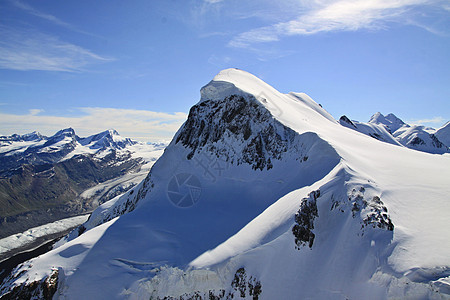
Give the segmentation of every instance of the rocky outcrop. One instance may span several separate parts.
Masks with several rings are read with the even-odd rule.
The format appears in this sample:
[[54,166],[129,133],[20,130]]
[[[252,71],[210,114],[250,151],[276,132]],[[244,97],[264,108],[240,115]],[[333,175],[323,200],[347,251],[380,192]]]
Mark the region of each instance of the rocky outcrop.
[[307,198],[302,199],[299,211],[295,216],[295,223],[296,223],[292,229],[292,232],[295,238],[296,249],[300,250],[302,246],[308,245],[309,248],[312,248],[314,242],[315,236],[312,230],[314,229],[314,221],[317,216],[318,218],[317,200],[320,196],[320,190],[318,190],[310,193]]
[[356,187],[351,190],[346,201],[342,201],[334,200],[332,203],[331,210],[337,209],[344,213],[350,211],[353,218],[360,218],[361,229],[363,235],[365,230],[367,227],[383,229],[389,231],[394,231],[394,226],[389,215],[388,210],[379,196],[367,196],[365,187],[359,186],[361,187]]
[[34,299],[38,299],[51,300],[56,292],[58,287],[59,273],[58,269],[53,269],[50,275],[46,276],[42,280],[30,282],[28,283],[16,286],[6,293],[0,297],[1,300],[8,300],[19,299],[23,300]]
[[283,125],[273,118],[269,111],[260,104],[251,96],[231,95],[222,100],[206,100],[192,107],[187,120],[175,138],[175,144],[181,144],[191,150],[186,159],[191,159],[198,153],[203,150],[223,158],[228,162],[238,165],[243,164],[248,164],[255,170],[267,170],[273,168],[273,160],[280,160],[285,152],[293,145],[296,134],[293,130]]

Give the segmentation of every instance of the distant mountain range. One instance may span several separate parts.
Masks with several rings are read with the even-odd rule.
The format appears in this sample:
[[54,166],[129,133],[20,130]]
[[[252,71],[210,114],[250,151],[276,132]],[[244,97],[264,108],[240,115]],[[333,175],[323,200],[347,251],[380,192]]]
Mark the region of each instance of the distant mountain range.
[[53,221],[91,211],[100,204],[124,192],[138,183],[149,169],[151,165],[161,154],[166,144],[149,144],[141,143],[120,136],[117,131],[111,129],[85,138],[79,137],[71,127],[59,131],[52,136],[46,137],[37,132],[22,135],[0,136],[0,238],[18,232]]
[[378,112],[370,118],[368,123],[351,120],[345,115],[339,119],[340,124],[347,127],[382,141],[396,145],[401,146],[420,151],[436,154],[441,154],[450,152],[450,121],[437,130],[427,127],[407,124],[391,113],[385,116]]

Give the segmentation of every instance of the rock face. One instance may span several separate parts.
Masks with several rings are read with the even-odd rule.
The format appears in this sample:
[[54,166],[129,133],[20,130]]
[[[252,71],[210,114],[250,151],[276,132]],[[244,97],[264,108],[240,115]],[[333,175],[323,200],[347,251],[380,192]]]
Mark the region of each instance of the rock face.
[[239,95],[231,95],[220,101],[207,100],[199,103],[191,108],[188,119],[176,137],[176,142],[190,149],[187,159],[192,159],[196,154],[203,150],[221,157],[231,164],[249,164],[254,170],[270,170],[273,166],[271,161],[282,159],[283,154],[295,146],[295,132],[275,120],[266,109],[261,106],[255,99],[247,99]]
[[292,229],[295,239],[296,248],[299,249],[303,246],[307,244],[309,248],[312,248],[315,237],[315,235],[312,230],[314,229],[314,220],[318,215],[317,202],[317,198],[320,197],[320,190],[318,190],[310,193],[308,198],[304,198],[301,203],[300,208],[298,212],[295,216],[295,221],[296,223]]
[[15,288],[3,294],[0,299],[4,300],[23,299],[40,299],[49,300],[53,299],[53,295],[56,293],[58,286],[59,273],[58,269],[52,269],[51,274],[38,281],[34,281],[24,285],[15,287]]
[[356,125],[346,116],[344,115],[340,117],[339,122],[343,125],[345,124],[350,126],[356,129],[357,128]]

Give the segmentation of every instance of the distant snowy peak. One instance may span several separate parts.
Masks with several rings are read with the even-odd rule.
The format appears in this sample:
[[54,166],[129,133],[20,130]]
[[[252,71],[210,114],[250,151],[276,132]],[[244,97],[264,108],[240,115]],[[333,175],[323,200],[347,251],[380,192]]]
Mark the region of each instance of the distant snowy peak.
[[100,149],[109,148],[118,149],[122,149],[128,146],[131,146],[137,143],[129,138],[125,138],[121,137],[117,131],[113,129],[108,130],[101,133],[84,138],[79,139],[80,145],[87,146],[92,149]]
[[438,154],[449,152],[449,148],[438,139],[435,134],[430,134],[423,126],[419,126],[415,125],[411,126],[407,125],[409,126],[404,126],[395,131],[393,135],[399,142],[409,148],[421,151]]
[[391,113],[385,116],[383,115],[379,112],[377,112],[377,113],[373,115],[369,121],[369,123],[377,124],[381,124],[385,126],[387,130],[391,133],[395,132],[396,130],[405,125],[405,123],[400,119],[393,114]]
[[357,131],[364,134],[372,137],[378,140],[399,146],[403,146],[387,131],[386,127],[380,124],[372,123],[363,123],[356,121],[350,119],[344,115],[339,119],[339,123],[344,126]]
[[339,121],[341,125],[352,129],[375,138],[379,140],[397,145],[404,146],[411,149],[436,154],[441,154],[450,152],[449,147],[440,139],[447,139],[450,144],[450,127],[448,123],[434,133],[434,129],[421,126],[407,124],[393,114],[391,113],[385,116],[379,112],[378,112],[370,118],[368,123],[352,121],[345,116],[342,116]]
[[434,135],[443,143],[448,147],[450,147],[450,121],[449,121],[436,131]]
[[138,143],[128,138],[121,137],[116,130],[111,129],[98,134],[83,138],[78,137],[73,128],[67,128],[59,131],[52,136],[46,137],[37,132],[22,135],[0,136],[0,160],[1,164],[0,171],[16,168],[24,164],[31,164],[36,165],[48,163],[54,163],[69,159],[76,155],[91,155],[96,154],[103,156],[112,151],[123,150]]
[[40,132],[35,131],[34,132],[25,134],[23,135],[15,134],[8,136],[0,136],[0,142],[23,142],[40,141],[45,139],[47,138],[39,133]]
[[56,134],[48,138],[46,142],[44,143],[43,147],[51,147],[51,146],[55,147],[62,146],[68,148],[75,148],[77,143],[78,137],[75,133],[74,129],[70,128],[66,128],[57,132]]

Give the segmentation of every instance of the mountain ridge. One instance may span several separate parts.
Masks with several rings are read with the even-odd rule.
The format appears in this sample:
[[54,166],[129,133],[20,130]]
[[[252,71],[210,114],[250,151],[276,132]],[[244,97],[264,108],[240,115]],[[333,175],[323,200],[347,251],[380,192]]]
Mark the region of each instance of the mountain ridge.
[[36,132],[30,134],[5,136],[0,137],[0,188],[1,218],[0,238],[63,218],[89,212],[100,204],[129,189],[138,183],[143,178],[153,162],[160,154],[164,146],[151,145],[135,142],[128,138],[123,138],[114,130],[108,130],[86,138],[79,138],[71,127],[59,131],[50,137],[46,137]]
[[420,151],[436,154],[450,153],[450,147],[439,139],[442,139],[449,142],[450,130],[445,129],[445,125],[439,130],[422,126],[407,124],[397,117],[392,113],[389,113],[386,117],[379,112],[376,112],[370,119],[368,123],[352,121],[345,115],[341,117],[339,121],[341,125],[365,134],[382,141],[396,145],[401,146]]

